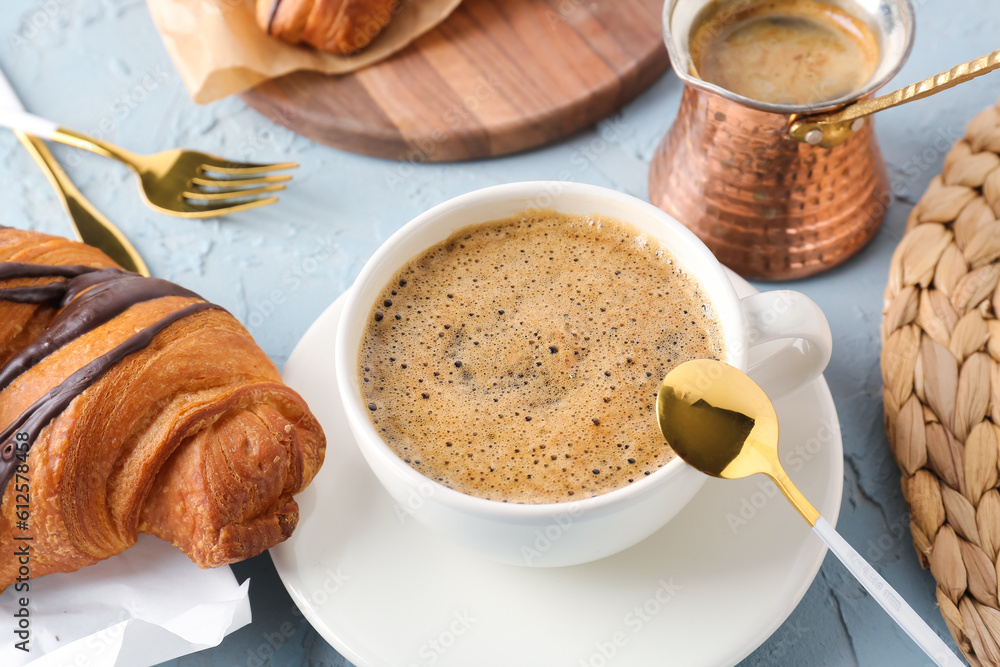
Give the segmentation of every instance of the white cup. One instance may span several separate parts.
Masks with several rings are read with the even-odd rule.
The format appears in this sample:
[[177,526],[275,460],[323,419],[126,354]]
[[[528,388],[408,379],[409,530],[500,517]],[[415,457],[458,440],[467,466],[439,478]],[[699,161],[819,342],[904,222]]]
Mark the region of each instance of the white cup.
[[[491,559],[512,564],[536,566],[561,566],[583,563],[612,555],[643,540],[671,520],[708,478],[677,458],[628,486],[590,498],[549,504],[517,504],[488,500],[458,492],[429,479],[404,462],[382,439],[370,420],[359,386],[358,351],[368,315],[384,286],[407,261],[469,224],[506,218],[529,208],[553,209],[566,214],[595,215],[617,219],[660,241],[706,292],[719,317],[725,343],[725,362],[750,373],[774,398],[820,376],[829,359],[832,345],[829,327],[820,309],[804,295],[790,291],[766,292],[740,299],[722,266],[695,235],[660,209],[624,193],[586,184],[544,181],[507,184],[478,190],[440,204],[415,218],[389,238],[365,265],[347,297],[335,342],[336,378],[351,429],[368,464],[395,501],[421,523],[466,548]],[[793,339],[753,368],[747,369],[747,348],[781,339]]]

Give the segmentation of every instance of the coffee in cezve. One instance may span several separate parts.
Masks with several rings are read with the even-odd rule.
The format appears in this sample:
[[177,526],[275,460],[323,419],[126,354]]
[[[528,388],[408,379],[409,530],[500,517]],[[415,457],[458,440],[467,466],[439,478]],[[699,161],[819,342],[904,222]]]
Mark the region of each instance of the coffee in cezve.
[[753,100],[774,104],[809,105],[845,97],[862,87],[873,74],[879,58],[878,41],[870,28],[862,21],[838,7],[814,0],[770,0],[742,3],[722,9],[717,2],[703,10],[703,19],[692,28],[690,40],[691,61],[700,79]]

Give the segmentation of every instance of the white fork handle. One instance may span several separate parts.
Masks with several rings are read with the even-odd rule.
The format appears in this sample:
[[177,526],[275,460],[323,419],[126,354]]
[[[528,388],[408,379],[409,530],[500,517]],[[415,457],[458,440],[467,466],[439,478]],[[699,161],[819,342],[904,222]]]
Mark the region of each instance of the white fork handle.
[[0,126],[22,131],[46,139],[52,139],[59,127],[56,123],[21,110],[13,109],[9,107],[0,107]]
[[0,69],[0,108],[10,109],[20,111],[25,111],[24,107],[15,91]]
[[824,518],[820,517],[813,528],[830,549],[889,615],[924,652],[938,665],[944,667],[961,667],[965,665],[926,623],[871,566],[849,543],[845,541]]
[[0,125],[45,138],[50,140],[58,128],[57,124],[26,112],[23,105],[15,91],[0,69]]

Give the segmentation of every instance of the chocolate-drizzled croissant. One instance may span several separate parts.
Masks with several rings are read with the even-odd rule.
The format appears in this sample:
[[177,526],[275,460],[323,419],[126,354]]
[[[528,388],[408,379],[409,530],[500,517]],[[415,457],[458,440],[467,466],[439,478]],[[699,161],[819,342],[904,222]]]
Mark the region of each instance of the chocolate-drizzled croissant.
[[268,34],[293,44],[304,42],[322,50],[342,55],[351,53],[367,46],[391,20],[397,0],[257,0],[257,22]]
[[[292,497],[310,483],[322,463],[326,443],[321,428],[299,395],[282,383],[276,368],[230,313],[169,282],[126,273],[100,252],[85,245],[42,234],[0,227],[0,443],[0,548],[9,554],[26,544],[30,551],[30,576],[72,571],[123,551],[134,543],[139,532],[151,533],[175,544],[201,567],[213,567],[251,557],[288,537],[298,521],[298,507]],[[1,558],[0,591],[18,578],[17,558]]]

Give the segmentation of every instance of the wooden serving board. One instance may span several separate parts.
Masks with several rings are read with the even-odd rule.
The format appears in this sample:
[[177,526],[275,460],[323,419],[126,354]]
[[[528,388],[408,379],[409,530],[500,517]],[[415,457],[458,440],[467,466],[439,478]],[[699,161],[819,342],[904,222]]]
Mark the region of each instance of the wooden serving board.
[[656,81],[669,65],[661,31],[662,0],[466,0],[446,21],[394,56],[355,73],[336,76],[301,71],[267,82],[241,96],[252,108],[304,136],[338,148],[385,158],[422,162],[463,160],[505,154],[543,144],[592,124],[619,108]]

